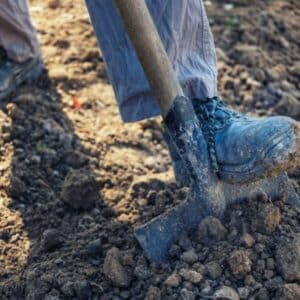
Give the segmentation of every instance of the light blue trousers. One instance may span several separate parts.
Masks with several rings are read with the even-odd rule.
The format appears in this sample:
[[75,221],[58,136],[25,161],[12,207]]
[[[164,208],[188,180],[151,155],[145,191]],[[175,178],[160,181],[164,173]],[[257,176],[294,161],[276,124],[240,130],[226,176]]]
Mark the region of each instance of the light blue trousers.
[[[217,72],[214,42],[202,0],[146,0],[147,4],[171,62],[186,95],[191,98],[203,99],[217,95]],[[106,66],[109,78],[115,93],[121,116],[124,122],[132,122],[159,115],[160,111],[138,59],[126,33],[115,6],[113,0],[85,0]]]

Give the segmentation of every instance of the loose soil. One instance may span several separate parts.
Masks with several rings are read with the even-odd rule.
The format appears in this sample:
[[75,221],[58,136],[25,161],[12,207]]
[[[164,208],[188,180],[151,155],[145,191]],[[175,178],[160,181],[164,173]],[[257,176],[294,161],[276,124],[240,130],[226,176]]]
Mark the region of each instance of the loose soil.
[[[148,262],[133,235],[134,225],[154,216],[187,197],[187,190],[176,186],[169,156],[162,137],[159,118],[132,124],[122,124],[92,28],[83,2],[78,0],[52,1],[31,0],[30,8],[40,36],[46,68],[42,76],[35,84],[23,86],[0,107],[0,299],[44,299],[292,299],[300,299],[300,211],[287,205],[284,194],[278,199],[269,199],[265,194],[231,207],[223,220],[209,218],[203,221],[195,232],[181,236],[169,251],[170,261],[165,264],[156,264]],[[219,75],[219,93],[237,110],[257,115],[284,114],[300,120],[299,79],[300,75],[299,28],[300,5],[298,1],[218,1],[205,1],[217,48]],[[300,170],[296,169],[290,176],[299,193]]]

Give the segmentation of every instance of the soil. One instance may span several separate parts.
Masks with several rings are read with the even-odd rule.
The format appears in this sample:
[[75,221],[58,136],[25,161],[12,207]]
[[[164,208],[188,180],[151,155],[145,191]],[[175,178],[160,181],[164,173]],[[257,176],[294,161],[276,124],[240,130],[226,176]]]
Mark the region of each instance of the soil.
[[[284,195],[278,199],[269,199],[265,194],[230,207],[221,221],[211,217],[203,221],[195,232],[181,236],[169,251],[170,261],[164,264],[154,264],[147,260],[133,235],[133,226],[156,215],[187,197],[187,190],[176,185],[169,156],[161,134],[159,118],[131,124],[122,124],[97,44],[84,4],[79,0],[51,1],[31,0],[30,8],[39,33],[46,68],[40,79],[34,84],[21,86],[0,108],[0,299],[44,299],[300,299],[300,210],[286,203]],[[219,93],[237,110],[258,115],[284,114],[300,120],[299,79],[300,75],[299,28],[300,3],[296,1],[219,1],[205,1],[217,48],[219,75]],[[289,175],[299,193],[300,170],[296,169]]]

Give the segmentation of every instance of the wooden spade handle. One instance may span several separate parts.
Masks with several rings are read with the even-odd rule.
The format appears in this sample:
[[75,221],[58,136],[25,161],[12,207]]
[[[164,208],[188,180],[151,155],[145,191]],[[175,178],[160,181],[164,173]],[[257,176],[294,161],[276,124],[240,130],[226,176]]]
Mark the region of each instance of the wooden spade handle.
[[184,96],[182,89],[170,62],[154,23],[144,0],[114,0],[116,6],[123,21],[126,30],[149,82],[155,96],[159,104],[163,118],[166,116],[172,103],[176,96]]

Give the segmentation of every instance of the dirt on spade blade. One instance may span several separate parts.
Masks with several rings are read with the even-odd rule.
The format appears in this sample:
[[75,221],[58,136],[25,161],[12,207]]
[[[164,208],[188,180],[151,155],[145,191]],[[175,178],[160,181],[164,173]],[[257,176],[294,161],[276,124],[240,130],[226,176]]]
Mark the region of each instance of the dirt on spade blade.
[[[133,226],[159,214],[187,197],[187,190],[176,185],[167,149],[162,137],[159,118],[132,124],[121,124],[113,94],[87,13],[82,1],[47,1],[33,0],[28,2],[40,37],[46,68],[43,75],[35,84],[23,86],[5,102],[0,104],[0,299],[44,299],[300,299],[300,210],[287,205],[284,194],[277,199],[270,199],[264,194],[255,199],[249,199],[228,209],[223,221],[210,217],[202,221],[195,232],[180,237],[169,250],[169,262],[164,264],[149,263],[133,235]],[[237,110],[262,116],[281,114],[300,120],[299,84],[300,70],[299,42],[300,38],[299,22],[300,6],[297,1],[219,1],[205,1],[217,48],[219,75],[219,93]],[[289,175],[299,193],[300,170],[296,169]]]

